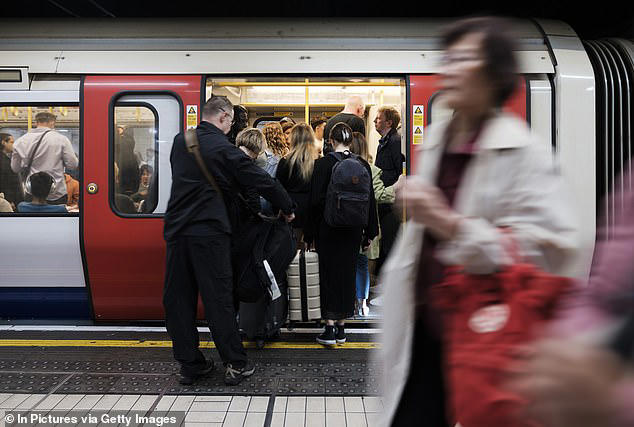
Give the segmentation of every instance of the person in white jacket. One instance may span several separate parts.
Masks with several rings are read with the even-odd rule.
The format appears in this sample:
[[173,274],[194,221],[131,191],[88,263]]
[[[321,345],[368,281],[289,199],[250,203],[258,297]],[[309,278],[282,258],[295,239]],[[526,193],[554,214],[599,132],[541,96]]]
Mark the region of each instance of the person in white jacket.
[[455,422],[445,408],[446,394],[442,372],[442,327],[439,315],[428,302],[427,289],[443,280],[445,265],[461,265],[467,272],[482,274],[491,273],[512,261],[502,246],[501,226],[509,228],[523,258],[549,272],[560,273],[576,247],[575,226],[555,164],[551,147],[535,139],[522,119],[501,112],[501,107],[512,94],[517,78],[512,39],[504,29],[504,21],[496,18],[474,18],[460,21],[447,30],[443,38],[445,52],[441,78],[445,101],[455,112],[448,123],[434,123],[428,129],[419,155],[415,176],[408,177],[397,186],[397,206],[404,203],[410,220],[401,227],[398,238],[382,272],[380,280],[384,286],[384,317],[382,347],[378,355],[383,370],[382,385],[385,426],[453,426]]

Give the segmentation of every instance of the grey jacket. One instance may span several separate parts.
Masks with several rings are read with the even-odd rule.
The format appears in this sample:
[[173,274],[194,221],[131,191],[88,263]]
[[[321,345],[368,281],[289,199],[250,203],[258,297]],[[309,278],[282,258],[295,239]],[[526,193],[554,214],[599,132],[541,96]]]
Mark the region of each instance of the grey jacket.
[[[65,168],[77,169],[78,163],[78,159],[73,150],[70,140],[61,134],[53,130],[47,133],[44,137],[33,159],[29,176],[35,173],[41,172],[45,172],[52,176],[55,182],[54,187],[47,199],[50,200],[56,200],[67,194],[64,173]],[[28,166],[29,159],[37,141],[48,128],[41,127],[32,130],[15,141],[13,151],[11,162],[11,168],[16,174],[24,167]]]
[[[453,206],[464,218],[454,239],[440,244],[437,249],[437,255],[445,265],[461,265],[471,273],[489,273],[512,261],[501,245],[501,238],[497,227],[510,226],[523,258],[549,271],[561,274],[567,273],[567,263],[576,252],[576,221],[572,214],[549,146],[535,139],[523,121],[509,115],[499,114],[488,122],[479,137],[475,157],[466,169]],[[382,388],[384,403],[385,424],[389,425],[399,402],[409,372],[415,312],[414,307],[415,296],[414,287],[425,225],[411,220],[402,226],[395,244],[383,269],[380,281],[384,287],[384,317],[382,347],[378,353],[379,361],[383,366]],[[418,153],[417,174],[427,182],[434,185],[445,142],[444,138],[447,122],[428,127],[421,151]]]

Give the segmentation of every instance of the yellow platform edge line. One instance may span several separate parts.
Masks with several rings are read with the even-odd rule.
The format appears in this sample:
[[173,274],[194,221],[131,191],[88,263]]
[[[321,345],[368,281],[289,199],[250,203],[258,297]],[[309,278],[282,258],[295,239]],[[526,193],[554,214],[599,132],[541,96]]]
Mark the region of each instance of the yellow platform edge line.
[[[0,339],[0,347],[115,347],[138,348],[167,348],[172,347],[172,342],[164,340],[98,340],[54,340]],[[266,344],[265,348],[276,349],[316,349],[325,347],[317,343],[306,343],[272,342]],[[380,347],[380,344],[375,342],[349,342],[343,345],[333,347],[333,348],[350,349],[375,349]],[[215,343],[208,341],[200,341],[200,348],[215,348]],[[255,348],[255,342],[243,342],[245,348]]]

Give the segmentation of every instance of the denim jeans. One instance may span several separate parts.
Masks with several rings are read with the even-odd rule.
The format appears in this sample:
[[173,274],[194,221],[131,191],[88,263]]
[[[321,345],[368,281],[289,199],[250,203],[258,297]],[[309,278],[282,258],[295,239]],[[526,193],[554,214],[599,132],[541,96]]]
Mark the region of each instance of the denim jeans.
[[356,282],[356,295],[357,299],[367,299],[369,295],[369,290],[370,282],[368,266],[368,258],[362,254],[358,254],[357,257]]

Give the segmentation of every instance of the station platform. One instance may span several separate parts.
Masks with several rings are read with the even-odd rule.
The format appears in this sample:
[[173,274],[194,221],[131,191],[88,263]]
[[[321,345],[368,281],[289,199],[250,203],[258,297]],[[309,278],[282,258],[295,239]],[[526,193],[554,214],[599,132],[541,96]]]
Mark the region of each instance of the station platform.
[[[151,416],[174,416],[174,423],[162,423],[171,426],[343,426],[356,427],[377,425],[383,403],[378,395],[378,372],[370,357],[371,351],[377,347],[375,329],[347,329],[348,343],[328,349],[313,341],[320,329],[283,330],[279,339],[258,350],[252,342],[244,342],[249,356],[256,364],[256,373],[237,386],[226,386],[223,381],[223,371],[206,328],[200,328],[202,350],[216,361],[216,370],[189,387],[177,382],[178,365],[172,358],[171,341],[163,328],[123,327],[24,326],[0,325],[0,410],[8,414],[20,413],[36,417],[18,425],[158,425]],[[81,424],[81,419],[45,419],[38,415],[75,416],[81,413],[129,416],[110,423]]]

